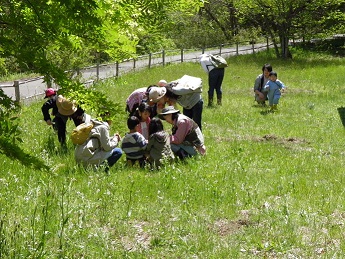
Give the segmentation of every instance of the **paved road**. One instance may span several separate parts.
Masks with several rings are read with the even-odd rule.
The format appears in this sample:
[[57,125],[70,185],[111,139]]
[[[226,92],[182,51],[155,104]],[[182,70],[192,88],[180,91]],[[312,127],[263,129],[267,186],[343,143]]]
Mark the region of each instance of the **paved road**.
[[[152,54],[150,60],[148,55],[140,57],[137,61],[130,60],[119,63],[118,66],[115,64],[103,64],[99,66],[98,73],[97,71],[97,67],[91,67],[81,70],[82,77],[86,85],[91,84],[97,79],[97,73],[100,80],[113,77],[120,76],[126,73],[151,66],[151,67],[170,63],[176,63],[181,62],[181,54],[176,54],[171,55],[167,52],[165,55],[165,59],[163,62],[162,53]],[[44,95],[44,91],[47,87],[46,83],[43,82],[43,77],[26,80],[24,79],[20,80],[19,94],[20,98],[23,102],[28,102],[37,98],[41,99]],[[208,49],[204,51],[205,53],[220,54],[224,57],[226,57],[243,54],[249,54],[267,49],[267,43],[263,44],[259,44],[234,47],[224,47],[220,49]],[[203,51],[193,51],[184,51],[183,56],[183,62],[198,62],[199,58]],[[13,84],[13,82],[2,82],[0,86],[6,94],[14,99],[15,99],[15,87],[6,87]],[[272,43],[268,46],[271,47]]]

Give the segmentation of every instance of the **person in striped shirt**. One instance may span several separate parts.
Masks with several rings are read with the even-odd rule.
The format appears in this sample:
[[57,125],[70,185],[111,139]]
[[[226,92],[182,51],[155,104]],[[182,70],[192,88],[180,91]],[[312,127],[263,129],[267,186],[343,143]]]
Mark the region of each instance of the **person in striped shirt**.
[[126,155],[127,165],[131,165],[130,166],[134,165],[138,162],[140,166],[140,167],[144,167],[146,161],[145,152],[147,144],[147,140],[145,138],[142,134],[138,132],[140,122],[138,118],[134,116],[130,116],[127,121],[127,124],[129,131],[123,138],[121,147],[123,151]]

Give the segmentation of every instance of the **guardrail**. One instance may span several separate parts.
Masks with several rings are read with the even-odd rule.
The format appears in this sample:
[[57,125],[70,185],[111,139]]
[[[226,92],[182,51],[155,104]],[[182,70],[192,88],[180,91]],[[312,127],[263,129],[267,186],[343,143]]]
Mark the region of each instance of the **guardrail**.
[[[118,77],[123,74],[145,68],[149,68],[160,65],[164,66],[170,63],[195,62],[199,62],[199,56],[204,53],[218,54],[226,57],[243,54],[249,54],[264,50],[268,50],[273,44],[268,42],[268,38],[266,42],[258,44],[252,43],[248,45],[230,44],[223,44],[217,47],[213,47],[201,49],[162,50],[162,51],[140,56],[136,58],[129,59],[119,62],[104,64],[98,64],[94,66],[86,67],[78,71],[78,75],[82,77],[84,85],[89,86],[100,80]],[[0,88],[3,88],[4,92],[18,102],[20,101],[27,102],[40,97],[44,96],[44,90],[48,87],[42,76],[26,80],[17,80],[12,83],[8,82],[3,84],[0,83]],[[50,88],[55,86],[54,81]]]

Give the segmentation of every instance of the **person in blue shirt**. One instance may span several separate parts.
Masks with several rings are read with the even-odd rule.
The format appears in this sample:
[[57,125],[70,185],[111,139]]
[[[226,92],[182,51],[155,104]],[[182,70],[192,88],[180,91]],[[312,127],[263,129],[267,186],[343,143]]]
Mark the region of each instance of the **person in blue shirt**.
[[281,92],[284,91],[285,87],[284,83],[277,79],[277,74],[275,71],[271,71],[269,74],[269,80],[264,87],[264,92],[267,92],[268,99],[271,112],[277,110],[277,106],[279,102],[280,96],[281,98]]

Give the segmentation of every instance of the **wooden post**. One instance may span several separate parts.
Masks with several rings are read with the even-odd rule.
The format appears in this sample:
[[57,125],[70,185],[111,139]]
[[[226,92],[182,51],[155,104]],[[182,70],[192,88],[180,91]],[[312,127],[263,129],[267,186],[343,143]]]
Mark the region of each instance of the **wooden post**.
[[252,49],[254,55],[255,51],[254,41],[254,39],[252,42]]
[[267,51],[269,51],[269,39],[270,38],[266,37],[267,45]]
[[14,80],[15,95],[15,99],[18,103],[20,100],[20,88],[19,90],[20,83],[17,79],[15,82]]
[[148,67],[150,70],[151,66],[152,53],[149,53],[149,62]]
[[133,59],[133,68],[135,71],[136,65],[136,59]]
[[99,80],[99,76],[100,62],[100,53],[98,52],[96,52],[96,77],[98,82]]
[[219,55],[223,54],[222,53],[222,48],[223,44],[221,44],[220,47]]
[[236,55],[239,55],[239,44],[240,43],[236,42]]
[[181,63],[185,62],[184,61],[184,52],[182,48],[181,50]]
[[165,65],[165,50],[162,50],[162,63],[164,67]]
[[116,61],[116,72],[115,77],[118,77],[119,75],[119,63],[120,62]]

